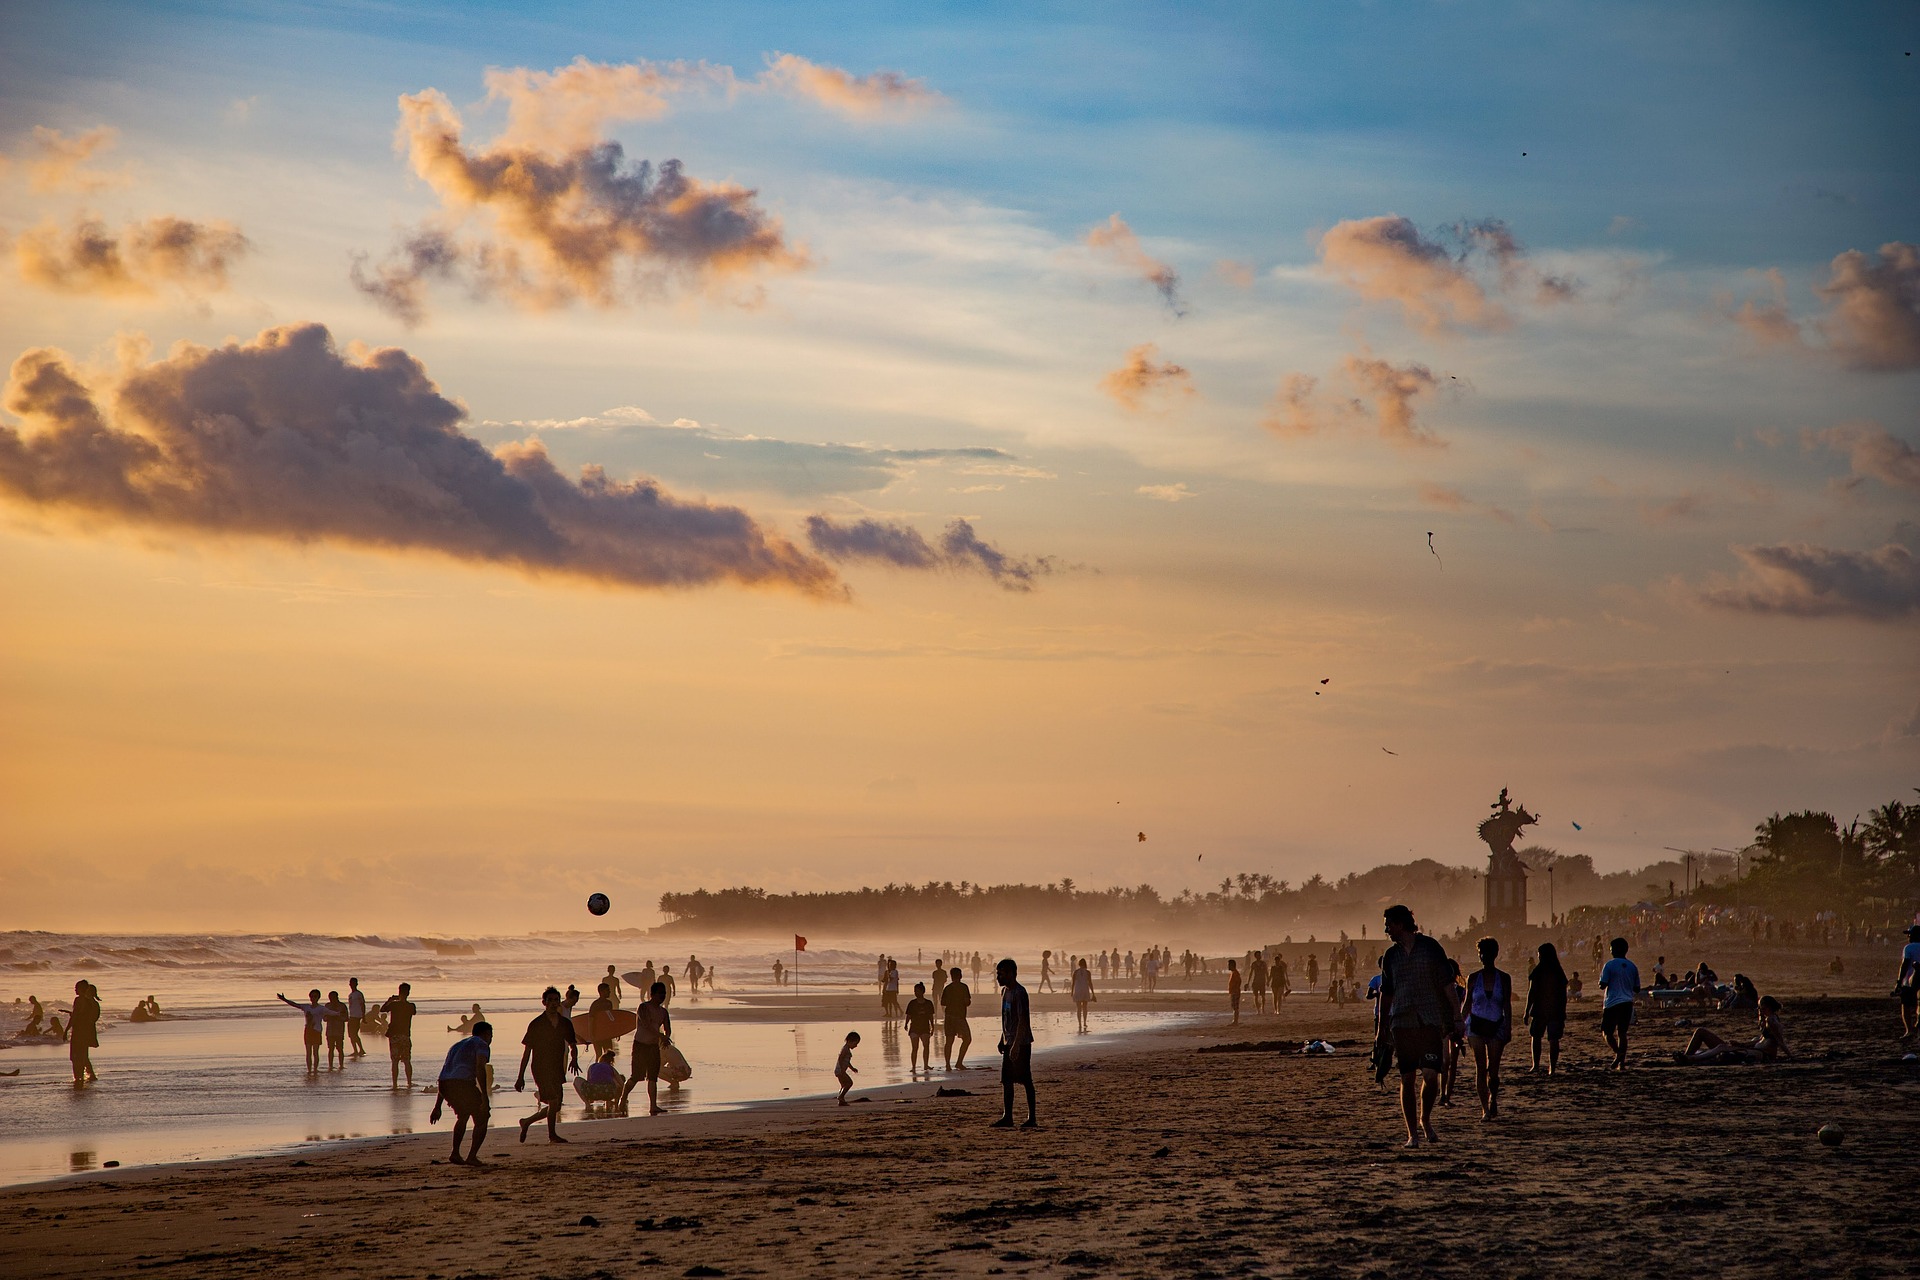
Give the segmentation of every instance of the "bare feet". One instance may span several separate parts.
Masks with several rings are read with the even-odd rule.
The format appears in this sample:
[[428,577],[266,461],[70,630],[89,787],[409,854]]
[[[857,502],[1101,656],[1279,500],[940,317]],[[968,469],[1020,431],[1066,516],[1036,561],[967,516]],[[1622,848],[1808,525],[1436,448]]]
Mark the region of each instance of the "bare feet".
[[550,1132],[549,1137],[549,1144],[566,1144],[571,1141],[561,1136],[556,1133]]
[[456,1151],[449,1157],[449,1162],[453,1164],[466,1164],[468,1160]]
[[1009,1116],[1005,1116],[991,1123],[989,1127],[998,1128],[1010,1128],[1014,1127],[1014,1120]]
[[1429,1124],[1424,1131],[1425,1140],[1430,1144],[1438,1144],[1440,1141],[1437,1134]]
[[519,1140],[523,1145],[527,1140],[528,1133],[532,1122],[530,1119],[522,1119],[519,1123]]
[[1416,1149],[1420,1143],[1419,1137],[1410,1135],[1403,1145],[1404,1149]]

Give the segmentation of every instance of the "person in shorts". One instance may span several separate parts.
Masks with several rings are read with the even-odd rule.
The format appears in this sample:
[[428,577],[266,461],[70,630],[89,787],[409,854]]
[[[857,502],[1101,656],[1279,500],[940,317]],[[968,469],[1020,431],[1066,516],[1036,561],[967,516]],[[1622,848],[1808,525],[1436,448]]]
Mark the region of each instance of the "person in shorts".
[[367,1013],[366,998],[359,986],[357,977],[350,977],[347,1000],[348,1012],[347,1032],[351,1048],[351,1056],[356,1058],[367,1055],[360,1035]]
[[1636,964],[1627,959],[1628,943],[1624,937],[1614,937],[1610,945],[1612,957],[1603,968],[1599,980],[1605,994],[1602,1021],[1602,1033],[1614,1053],[1611,1070],[1625,1071],[1629,1030],[1634,1020],[1635,1004],[1642,985]]
[[320,989],[312,989],[309,994],[309,1001],[305,1004],[293,1001],[281,993],[276,993],[278,1000],[303,1013],[305,1019],[303,1037],[306,1069],[309,1074],[317,1074],[319,1070],[320,1050],[323,1042],[326,1007],[321,1001]]
[[328,1070],[344,1069],[346,1058],[346,1029],[349,1018],[349,1007],[341,1000],[338,990],[329,991],[323,1020],[326,1045]]
[[1564,1029],[1570,984],[1553,942],[1542,942],[1537,949],[1538,960],[1529,976],[1529,989],[1523,1016],[1530,1029],[1532,1044],[1532,1073],[1541,1071],[1543,1040],[1549,1052],[1547,1074],[1554,1074],[1558,1068],[1560,1042]]
[[411,1059],[411,1025],[417,1009],[410,999],[410,983],[400,983],[396,994],[382,1004],[381,1013],[385,1016],[393,1086],[398,1089],[400,1072],[404,1066],[409,1093],[413,1085],[413,1067]]
[[1907,928],[1908,943],[1903,947],[1894,993],[1900,1005],[1902,1021],[1902,1040],[1912,1039],[1920,1027],[1920,923]]
[[1015,1086],[1024,1086],[1028,1107],[1028,1116],[1021,1128],[1037,1129],[1037,1111],[1032,1070],[1033,1033],[1031,1028],[1029,995],[1026,988],[1017,981],[1017,964],[1012,958],[1004,958],[996,965],[996,980],[1003,989],[999,1051],[1002,1055],[1003,1116],[990,1127],[1013,1128]]
[[672,1038],[671,1015],[665,1004],[666,990],[663,983],[655,982],[650,989],[647,998],[636,1010],[638,1021],[632,1052],[632,1069],[620,1100],[621,1108],[625,1108],[628,1096],[644,1079],[649,1105],[649,1116],[664,1113],[657,1100],[657,1089],[662,1063],[663,1046]]
[[[471,1028],[471,1034],[455,1043],[449,1051],[438,1078],[436,1101],[428,1119],[437,1124],[444,1106],[451,1106],[456,1117],[453,1133],[451,1163],[474,1165],[482,1163],[478,1154],[487,1132],[490,1115],[490,1100],[485,1087],[486,1068],[489,1062],[493,1029],[490,1023],[481,1020]],[[469,1151],[464,1157],[461,1151],[462,1140],[471,1121],[473,1137]]]
[[[971,1002],[971,989],[964,981],[961,968],[955,965],[949,972],[949,983],[943,990],[941,998],[943,1013],[944,1052],[946,1066],[949,1070],[965,1068],[965,1055],[971,1043],[970,1025],[967,1012]],[[956,1040],[958,1044],[958,1056],[956,1061],[955,1054]]]
[[1384,912],[1385,929],[1393,944],[1382,958],[1382,981],[1379,1009],[1380,1049],[1390,1042],[1401,1079],[1400,1094],[1408,1148],[1439,1141],[1432,1125],[1432,1109],[1438,1094],[1444,1044],[1460,1041],[1449,958],[1437,940],[1418,931],[1411,908],[1397,903]]
[[840,1106],[849,1106],[848,1096],[854,1083],[852,1077],[859,1070],[852,1065],[852,1055],[862,1040],[858,1032],[848,1032],[834,1067],[834,1076],[841,1086],[837,1101]]
[[935,1005],[926,995],[926,983],[915,983],[913,997],[906,1005],[904,1018],[910,1045],[910,1074],[922,1066],[930,1073],[931,1067],[930,1057]]
[[[577,1036],[572,1021],[565,1013],[561,993],[550,985],[542,994],[543,1011],[531,1021],[523,1039],[523,1054],[515,1087],[517,1091],[524,1092],[530,1065],[536,1086],[536,1099],[541,1105],[535,1113],[520,1120],[520,1142],[525,1143],[530,1126],[544,1119],[547,1123],[549,1143],[567,1143],[557,1132],[567,1072],[580,1073]],[[656,983],[654,989],[664,995],[664,985]]]

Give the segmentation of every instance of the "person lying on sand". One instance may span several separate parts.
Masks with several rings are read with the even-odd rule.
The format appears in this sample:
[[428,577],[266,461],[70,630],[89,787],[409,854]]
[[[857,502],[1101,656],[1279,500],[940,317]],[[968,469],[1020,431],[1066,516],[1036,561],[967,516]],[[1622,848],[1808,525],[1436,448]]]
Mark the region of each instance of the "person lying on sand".
[[1749,1064],[1773,1062],[1791,1055],[1785,1040],[1779,1002],[1774,996],[1764,996],[1759,1003],[1758,1022],[1761,1034],[1750,1043],[1728,1042],[1706,1028],[1696,1028],[1686,1050],[1675,1052],[1675,1062],[1687,1065]]

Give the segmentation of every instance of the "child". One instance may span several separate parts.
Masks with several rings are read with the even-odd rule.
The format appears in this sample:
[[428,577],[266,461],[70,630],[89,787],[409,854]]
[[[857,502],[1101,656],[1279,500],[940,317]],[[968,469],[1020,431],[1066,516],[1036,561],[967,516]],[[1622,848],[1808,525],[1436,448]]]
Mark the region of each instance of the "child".
[[910,1044],[910,1073],[922,1065],[931,1072],[930,1055],[935,1005],[926,995],[927,987],[925,983],[915,983],[914,996],[906,1005],[905,1018]]
[[861,1038],[858,1032],[849,1032],[836,1063],[834,1071],[835,1076],[842,1086],[838,1098],[839,1105],[844,1106],[848,1105],[848,1094],[853,1085],[852,1074],[857,1074],[857,1069],[852,1064],[852,1055],[855,1048],[859,1045]]

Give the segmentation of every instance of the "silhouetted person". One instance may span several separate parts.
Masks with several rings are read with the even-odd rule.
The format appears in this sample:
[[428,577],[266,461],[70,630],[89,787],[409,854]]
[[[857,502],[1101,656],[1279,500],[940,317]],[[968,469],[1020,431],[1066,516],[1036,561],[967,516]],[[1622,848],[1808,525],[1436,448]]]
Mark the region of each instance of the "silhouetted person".
[[323,1042],[326,1010],[321,1001],[321,992],[318,988],[310,990],[309,1002],[305,1004],[292,1001],[282,993],[276,993],[279,1000],[304,1014],[303,1038],[306,1070],[311,1074],[317,1074],[319,1070],[320,1049]]
[[1386,931],[1393,944],[1383,958],[1379,1023],[1382,1036],[1390,1039],[1401,1079],[1400,1094],[1408,1147],[1417,1147],[1421,1141],[1438,1142],[1432,1123],[1432,1110],[1439,1088],[1443,1044],[1458,1037],[1449,960],[1439,942],[1417,930],[1410,908],[1396,903],[1384,912]]
[[1902,1027],[1901,1039],[1911,1039],[1920,1027],[1920,925],[1911,925],[1906,932],[1908,940],[1902,951],[1895,989],[1895,994],[1900,1004]]
[[1230,1025],[1239,1025],[1243,982],[1236,959],[1228,958],[1228,976],[1227,993],[1233,1017]]
[[1780,1015],[1781,1006],[1775,997],[1760,997],[1757,1013],[1760,1035],[1748,1043],[1728,1042],[1704,1027],[1695,1030],[1685,1050],[1675,1052],[1675,1060],[1681,1064],[1704,1065],[1728,1063],[1750,1064],[1775,1061],[1790,1056]]
[[1037,1107],[1032,1071],[1032,1053],[1033,1039],[1028,991],[1017,980],[1017,963],[1010,958],[1004,958],[996,965],[996,981],[1002,988],[1001,1031],[999,1050],[1002,1055],[1003,1115],[992,1127],[1014,1127],[1014,1086],[1024,1086],[1029,1116],[1022,1127],[1037,1128]]
[[1043,950],[1041,965],[1041,979],[1038,990],[1042,992],[1049,992],[1053,991],[1052,982],[1052,971],[1051,958],[1053,954],[1051,950]]
[[603,985],[608,988],[606,993],[611,1003],[613,1009],[617,1010],[622,1007],[622,983],[616,972],[616,965],[608,964],[606,976],[603,980]]
[[1093,974],[1085,957],[1081,957],[1073,972],[1071,982],[1071,994],[1076,1010],[1078,1032],[1089,1032],[1089,1007],[1094,998]]
[[[962,979],[962,970],[956,965],[949,972],[950,981],[943,992],[941,1002],[943,1010],[944,1054],[947,1069],[964,1069],[964,1059],[972,1040],[968,1012],[971,1001],[971,989]],[[956,1040],[959,1046],[957,1065],[954,1057]]]
[[361,1038],[362,1027],[368,1011],[364,993],[360,990],[357,977],[350,977],[347,1000],[348,1012],[347,1030],[353,1057],[364,1057],[366,1053]]
[[1512,981],[1510,976],[1496,967],[1499,945],[1496,939],[1488,937],[1480,940],[1476,946],[1483,965],[1468,977],[1465,997],[1468,1042],[1474,1053],[1476,1069],[1476,1085],[1485,1120],[1497,1117],[1500,1086],[1499,1075],[1500,1061],[1504,1048],[1511,1038],[1512,1013],[1511,1009]]
[[852,1065],[852,1054],[862,1040],[858,1032],[848,1032],[836,1062],[834,1074],[841,1087],[838,1097],[838,1105],[844,1106],[849,1105],[848,1096],[853,1084],[852,1076],[857,1073],[857,1068]]
[[44,1005],[34,996],[29,996],[30,1010],[29,1020],[22,1033],[28,1035],[42,1035],[45,1029],[43,1025],[45,1014]]
[[595,1058],[614,1051],[614,1045],[611,1035],[613,1014],[616,1007],[612,998],[610,984],[603,982],[598,985],[598,995],[589,1007],[589,1025],[596,1036],[602,1036],[592,1042]]
[[345,1035],[348,1018],[348,1007],[336,991],[328,991],[328,998],[324,1008],[323,1024],[327,1050],[327,1070],[342,1069],[346,1061]]
[[663,1114],[657,1102],[657,1087],[661,1069],[664,1047],[671,1039],[671,1017],[665,1003],[665,985],[656,981],[648,991],[647,998],[636,1011],[638,1021],[632,1053],[632,1069],[620,1100],[623,1109],[631,1092],[645,1079],[650,1115]]
[[[486,1068],[489,1063],[493,1027],[483,1020],[474,1024],[469,1035],[455,1043],[448,1053],[438,1079],[436,1101],[430,1115],[430,1123],[437,1123],[445,1106],[451,1106],[456,1116],[452,1139],[451,1164],[482,1164],[478,1154],[487,1132],[490,1115],[490,1100],[485,1087]],[[471,1120],[473,1137],[470,1149],[463,1158],[460,1143]]]
[[935,1005],[926,995],[926,983],[915,983],[913,997],[906,1006],[905,1019],[910,1046],[910,1075],[918,1064],[923,1064],[927,1072],[931,1070],[930,1055]]
[[784,987],[786,983],[785,967],[782,961],[776,959],[772,967],[775,987]]
[[381,1004],[381,1013],[385,1017],[393,1086],[399,1087],[399,1076],[403,1066],[407,1077],[407,1089],[411,1091],[414,1079],[411,1051],[411,1026],[417,1008],[410,998],[410,983],[400,983],[396,994]]
[[1564,1031],[1569,989],[1569,982],[1552,942],[1543,942],[1538,949],[1538,961],[1529,978],[1530,985],[1523,1016],[1529,1025],[1532,1043],[1532,1072],[1540,1071],[1543,1039],[1549,1048],[1548,1075],[1557,1071],[1561,1037]]
[[76,982],[73,1006],[64,1035],[68,1044],[75,1085],[96,1081],[98,1076],[90,1060],[90,1049],[98,1046],[98,1024],[102,1009],[97,990],[91,982],[83,979]]
[[550,986],[542,993],[543,1011],[530,1022],[523,1040],[524,1049],[515,1089],[524,1093],[528,1071],[531,1064],[540,1109],[520,1121],[520,1142],[525,1142],[529,1127],[543,1119],[547,1122],[550,1143],[564,1143],[568,1140],[557,1135],[557,1127],[564,1097],[564,1085],[569,1066],[574,1074],[579,1073],[578,1042],[572,1022],[563,1009],[562,997],[556,988]]
[[1632,961],[1626,959],[1629,944],[1624,937],[1615,937],[1610,944],[1612,957],[1603,968],[1599,982],[1605,994],[1602,1022],[1603,1035],[1615,1054],[1611,1069],[1622,1072],[1626,1069],[1628,1034],[1634,1019],[1635,1003],[1641,988],[1639,971]]
[[1249,967],[1247,978],[1256,1012],[1263,1012],[1265,1008],[1265,997],[1270,973],[1262,952],[1255,951],[1253,955]]
[[900,977],[896,961],[889,957],[881,981],[883,1019],[890,1021],[901,1013],[899,998]]

